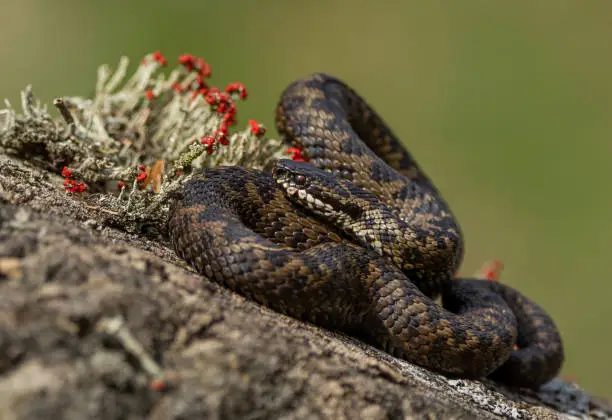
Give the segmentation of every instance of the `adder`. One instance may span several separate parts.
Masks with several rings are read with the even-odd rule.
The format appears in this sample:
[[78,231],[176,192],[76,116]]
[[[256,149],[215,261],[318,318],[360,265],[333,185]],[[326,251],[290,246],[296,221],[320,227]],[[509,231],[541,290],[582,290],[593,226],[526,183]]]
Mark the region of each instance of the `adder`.
[[408,361],[449,376],[470,378],[490,377],[509,386],[536,388],[556,376],[564,359],[561,338],[553,320],[541,307],[511,287],[495,282],[454,277],[462,260],[464,244],[460,227],[440,192],[379,116],[352,88],[336,78],[321,73],[291,83],[283,93],[276,111],[277,128],[287,144],[300,149],[308,162],[279,159],[272,172],[236,167],[221,167],[203,170],[184,185],[184,190],[172,209],[168,224],[170,237],[176,252],[206,277],[279,312],[326,328],[349,333]]

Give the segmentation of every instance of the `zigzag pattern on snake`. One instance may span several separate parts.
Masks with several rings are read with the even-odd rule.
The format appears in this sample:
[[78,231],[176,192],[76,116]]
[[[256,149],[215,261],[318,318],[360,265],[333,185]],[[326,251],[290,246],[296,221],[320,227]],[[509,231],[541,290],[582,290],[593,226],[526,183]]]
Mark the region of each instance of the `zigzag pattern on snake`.
[[[352,334],[410,362],[451,376],[473,378],[489,376],[507,385],[536,388],[556,376],[563,362],[563,346],[556,326],[544,310],[514,289],[498,283],[473,279],[453,279],[463,256],[463,235],[450,209],[435,186],[378,115],[356,92],[339,80],[320,73],[292,83],[283,93],[276,112],[278,129],[287,144],[300,148],[309,162],[277,161],[273,173],[236,167],[223,167],[203,170],[187,182],[171,213],[168,228],[175,251],[208,278],[276,311],[328,328]],[[433,299],[442,296],[441,306]]]

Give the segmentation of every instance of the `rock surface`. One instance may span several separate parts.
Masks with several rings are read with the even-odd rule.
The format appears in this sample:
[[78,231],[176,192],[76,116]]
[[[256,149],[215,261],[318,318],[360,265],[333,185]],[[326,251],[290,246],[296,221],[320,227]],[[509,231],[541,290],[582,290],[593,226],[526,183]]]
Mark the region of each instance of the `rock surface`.
[[0,154],[0,401],[0,419],[74,418],[178,419],[199,418],[222,419],[294,418],[367,419],[439,418],[526,419],[611,418],[612,408],[608,402],[590,396],[576,386],[555,380],[536,393],[511,391],[489,382],[448,379],[388,355],[357,340],[296,321],[247,300],[203,278],[184,264],[156,231],[136,235],[107,225],[105,213],[78,196],[65,193],[61,178],[15,158]]

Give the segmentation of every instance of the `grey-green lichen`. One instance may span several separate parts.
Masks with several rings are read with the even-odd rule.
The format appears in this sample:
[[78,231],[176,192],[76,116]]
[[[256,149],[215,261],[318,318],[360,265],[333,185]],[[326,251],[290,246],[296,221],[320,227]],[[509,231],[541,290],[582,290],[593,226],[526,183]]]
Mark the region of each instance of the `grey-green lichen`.
[[[159,71],[165,60],[158,52],[145,57],[132,75],[128,77],[128,59],[123,56],[114,72],[105,64],[98,69],[94,98],[62,97],[53,101],[62,118],[52,118],[46,107],[36,100],[31,87],[26,87],[21,96],[21,112],[17,112],[6,99],[6,108],[0,111],[0,151],[25,160],[34,165],[64,176],[66,189],[78,199],[83,200],[89,208],[101,212],[112,224],[133,232],[141,230],[143,226],[160,225],[166,219],[171,195],[175,193],[196,169],[221,165],[234,165],[265,169],[277,158],[287,157],[280,141],[265,138],[250,127],[230,133],[226,131],[227,119],[204,93],[208,90],[222,96],[232,104],[240,97],[230,95],[215,88],[205,89],[207,75],[193,66],[179,66],[167,75]],[[209,143],[202,142],[208,137]]]

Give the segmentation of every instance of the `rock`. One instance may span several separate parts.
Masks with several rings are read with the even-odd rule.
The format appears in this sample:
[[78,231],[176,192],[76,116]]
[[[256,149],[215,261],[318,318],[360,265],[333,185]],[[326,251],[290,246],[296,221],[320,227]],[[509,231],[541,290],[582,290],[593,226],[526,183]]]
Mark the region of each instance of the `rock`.
[[175,255],[160,232],[132,233],[108,225],[105,214],[79,195],[64,192],[62,178],[27,162],[0,153],[0,419],[81,418],[117,419],[258,418],[400,419],[405,418],[559,419],[611,417],[611,403],[588,395],[577,386],[556,379],[537,392],[508,390],[491,382],[450,379],[395,358],[353,338],[294,320],[243,298],[197,274]]

